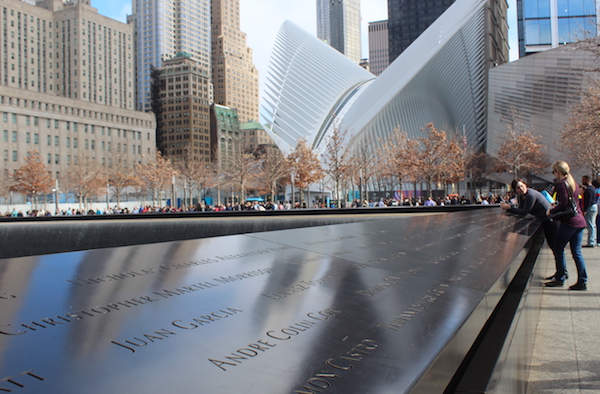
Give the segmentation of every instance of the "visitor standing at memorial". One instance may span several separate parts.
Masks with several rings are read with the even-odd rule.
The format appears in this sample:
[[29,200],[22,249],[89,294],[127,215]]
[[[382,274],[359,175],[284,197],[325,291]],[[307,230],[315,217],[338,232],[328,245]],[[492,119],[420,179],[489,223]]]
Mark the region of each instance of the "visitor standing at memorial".
[[512,206],[511,204],[501,201],[499,206],[508,212],[523,215],[531,214],[542,221],[542,225],[546,240],[550,248],[554,251],[555,237],[558,227],[557,223],[550,220],[546,213],[551,207],[550,202],[538,191],[528,187],[524,180],[516,179],[511,182],[511,188],[517,196],[518,206]]
[[582,208],[584,217],[586,222],[587,232],[587,243],[584,247],[595,247],[597,243],[597,231],[596,220],[598,212],[596,188],[592,185],[590,176],[586,175],[582,177],[583,191],[583,195]]
[[[596,241],[596,245],[600,245],[600,215],[596,215],[596,235],[597,237]],[[596,189],[596,197],[597,201],[600,201],[600,183],[598,180],[594,180],[593,179],[592,184]]]
[[[574,216],[561,220],[556,234],[554,250],[556,261],[556,272],[551,281],[544,284],[548,287],[558,287],[563,286],[566,279],[566,264],[564,252],[565,247],[569,242],[571,251],[577,270],[578,278],[576,283],[568,288],[571,290],[587,290],[587,275],[585,263],[581,251],[583,231],[586,227],[586,222],[579,208],[577,209]],[[570,173],[570,167],[565,161],[557,161],[552,166],[553,174],[556,179],[555,188],[558,202],[556,206],[548,210],[547,214],[550,218],[554,214],[567,210],[570,204],[570,199],[574,199],[576,206],[578,199],[579,189],[573,177]]]

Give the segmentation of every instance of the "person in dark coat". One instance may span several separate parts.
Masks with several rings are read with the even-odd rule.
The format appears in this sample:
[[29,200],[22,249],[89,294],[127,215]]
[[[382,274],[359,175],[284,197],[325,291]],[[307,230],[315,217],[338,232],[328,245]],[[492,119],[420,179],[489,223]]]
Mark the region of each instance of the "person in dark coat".
[[525,215],[530,214],[541,220],[543,229],[548,246],[554,251],[555,237],[558,227],[557,223],[550,220],[547,215],[547,211],[551,208],[550,202],[538,191],[528,187],[526,183],[521,179],[514,179],[511,184],[511,189],[517,194],[518,206],[513,206],[505,202],[500,202],[500,207],[508,212],[520,215]]

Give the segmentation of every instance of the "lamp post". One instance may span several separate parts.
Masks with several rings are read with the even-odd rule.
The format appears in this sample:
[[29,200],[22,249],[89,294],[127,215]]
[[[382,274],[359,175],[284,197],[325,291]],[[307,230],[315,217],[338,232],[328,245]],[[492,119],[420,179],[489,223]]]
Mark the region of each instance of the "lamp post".
[[54,193],[55,211],[55,215],[58,215],[59,209],[58,193],[59,189],[58,183],[58,179],[55,179],[55,188],[51,189]]
[[363,171],[361,167],[359,170],[359,192],[360,206],[362,206],[363,198]]
[[171,205],[174,209],[175,207],[175,176],[173,173],[172,178],[172,203]]
[[294,189],[295,175],[293,171],[291,174],[291,208],[294,209],[295,205],[295,198],[294,193],[295,193]]
[[109,201],[110,189],[110,185],[108,181],[107,184],[106,203],[107,213],[109,209]]

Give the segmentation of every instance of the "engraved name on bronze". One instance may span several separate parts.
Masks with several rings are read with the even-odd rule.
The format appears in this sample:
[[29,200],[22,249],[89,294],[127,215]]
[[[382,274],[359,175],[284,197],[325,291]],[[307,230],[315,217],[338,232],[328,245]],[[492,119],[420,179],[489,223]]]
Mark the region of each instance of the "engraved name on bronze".
[[170,324],[169,329],[161,328],[149,333],[145,333],[129,339],[118,341],[111,341],[111,343],[135,353],[137,348],[144,347],[159,341],[162,341],[176,335],[178,330],[191,330],[196,329],[202,326],[216,322],[237,314],[244,311],[238,308],[232,308],[228,307],[195,317],[184,320],[180,319],[173,320]]
[[359,367],[361,362],[365,361],[372,353],[381,348],[382,344],[374,339],[366,338],[341,355],[330,358],[325,361],[327,367],[306,380],[302,387],[293,391],[293,393],[300,394],[307,394],[322,393],[323,391],[332,387],[337,379],[342,379],[347,372]]
[[90,278],[78,278],[67,280],[70,283],[79,286],[91,285],[98,284],[120,280],[130,279],[153,274],[158,274],[171,271],[209,264],[252,256],[268,254],[268,253],[279,252],[293,247],[285,245],[283,246],[274,247],[227,255],[220,255],[209,258],[200,259],[183,263],[176,263],[168,265],[163,264],[155,268],[151,267],[149,268],[106,275]]
[[333,318],[342,313],[341,311],[328,308],[321,311],[307,313],[306,318],[286,327],[267,331],[265,334],[268,338],[262,338],[252,343],[243,346],[225,356],[217,358],[209,358],[208,361],[221,370],[226,371],[245,362],[248,362],[256,357],[261,355],[278,344],[291,340],[314,327],[319,323]]
[[433,289],[428,291],[426,295],[406,309],[399,315],[394,317],[389,323],[380,323],[376,326],[392,330],[398,331],[409,322],[417,315],[427,309],[427,305],[436,302],[438,298],[444,294],[450,285],[442,283]]

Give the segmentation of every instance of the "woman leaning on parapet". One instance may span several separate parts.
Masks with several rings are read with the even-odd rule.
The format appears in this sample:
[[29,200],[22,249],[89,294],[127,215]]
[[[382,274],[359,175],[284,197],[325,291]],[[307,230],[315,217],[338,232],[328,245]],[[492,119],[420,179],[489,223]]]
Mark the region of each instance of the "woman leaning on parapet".
[[531,214],[542,221],[542,225],[546,240],[549,246],[554,252],[555,236],[558,228],[558,224],[550,220],[547,215],[547,211],[552,207],[550,203],[543,194],[536,190],[528,187],[524,180],[516,179],[511,182],[511,189],[516,193],[518,205],[514,206],[505,202],[500,202],[500,207],[508,212],[523,215]]

